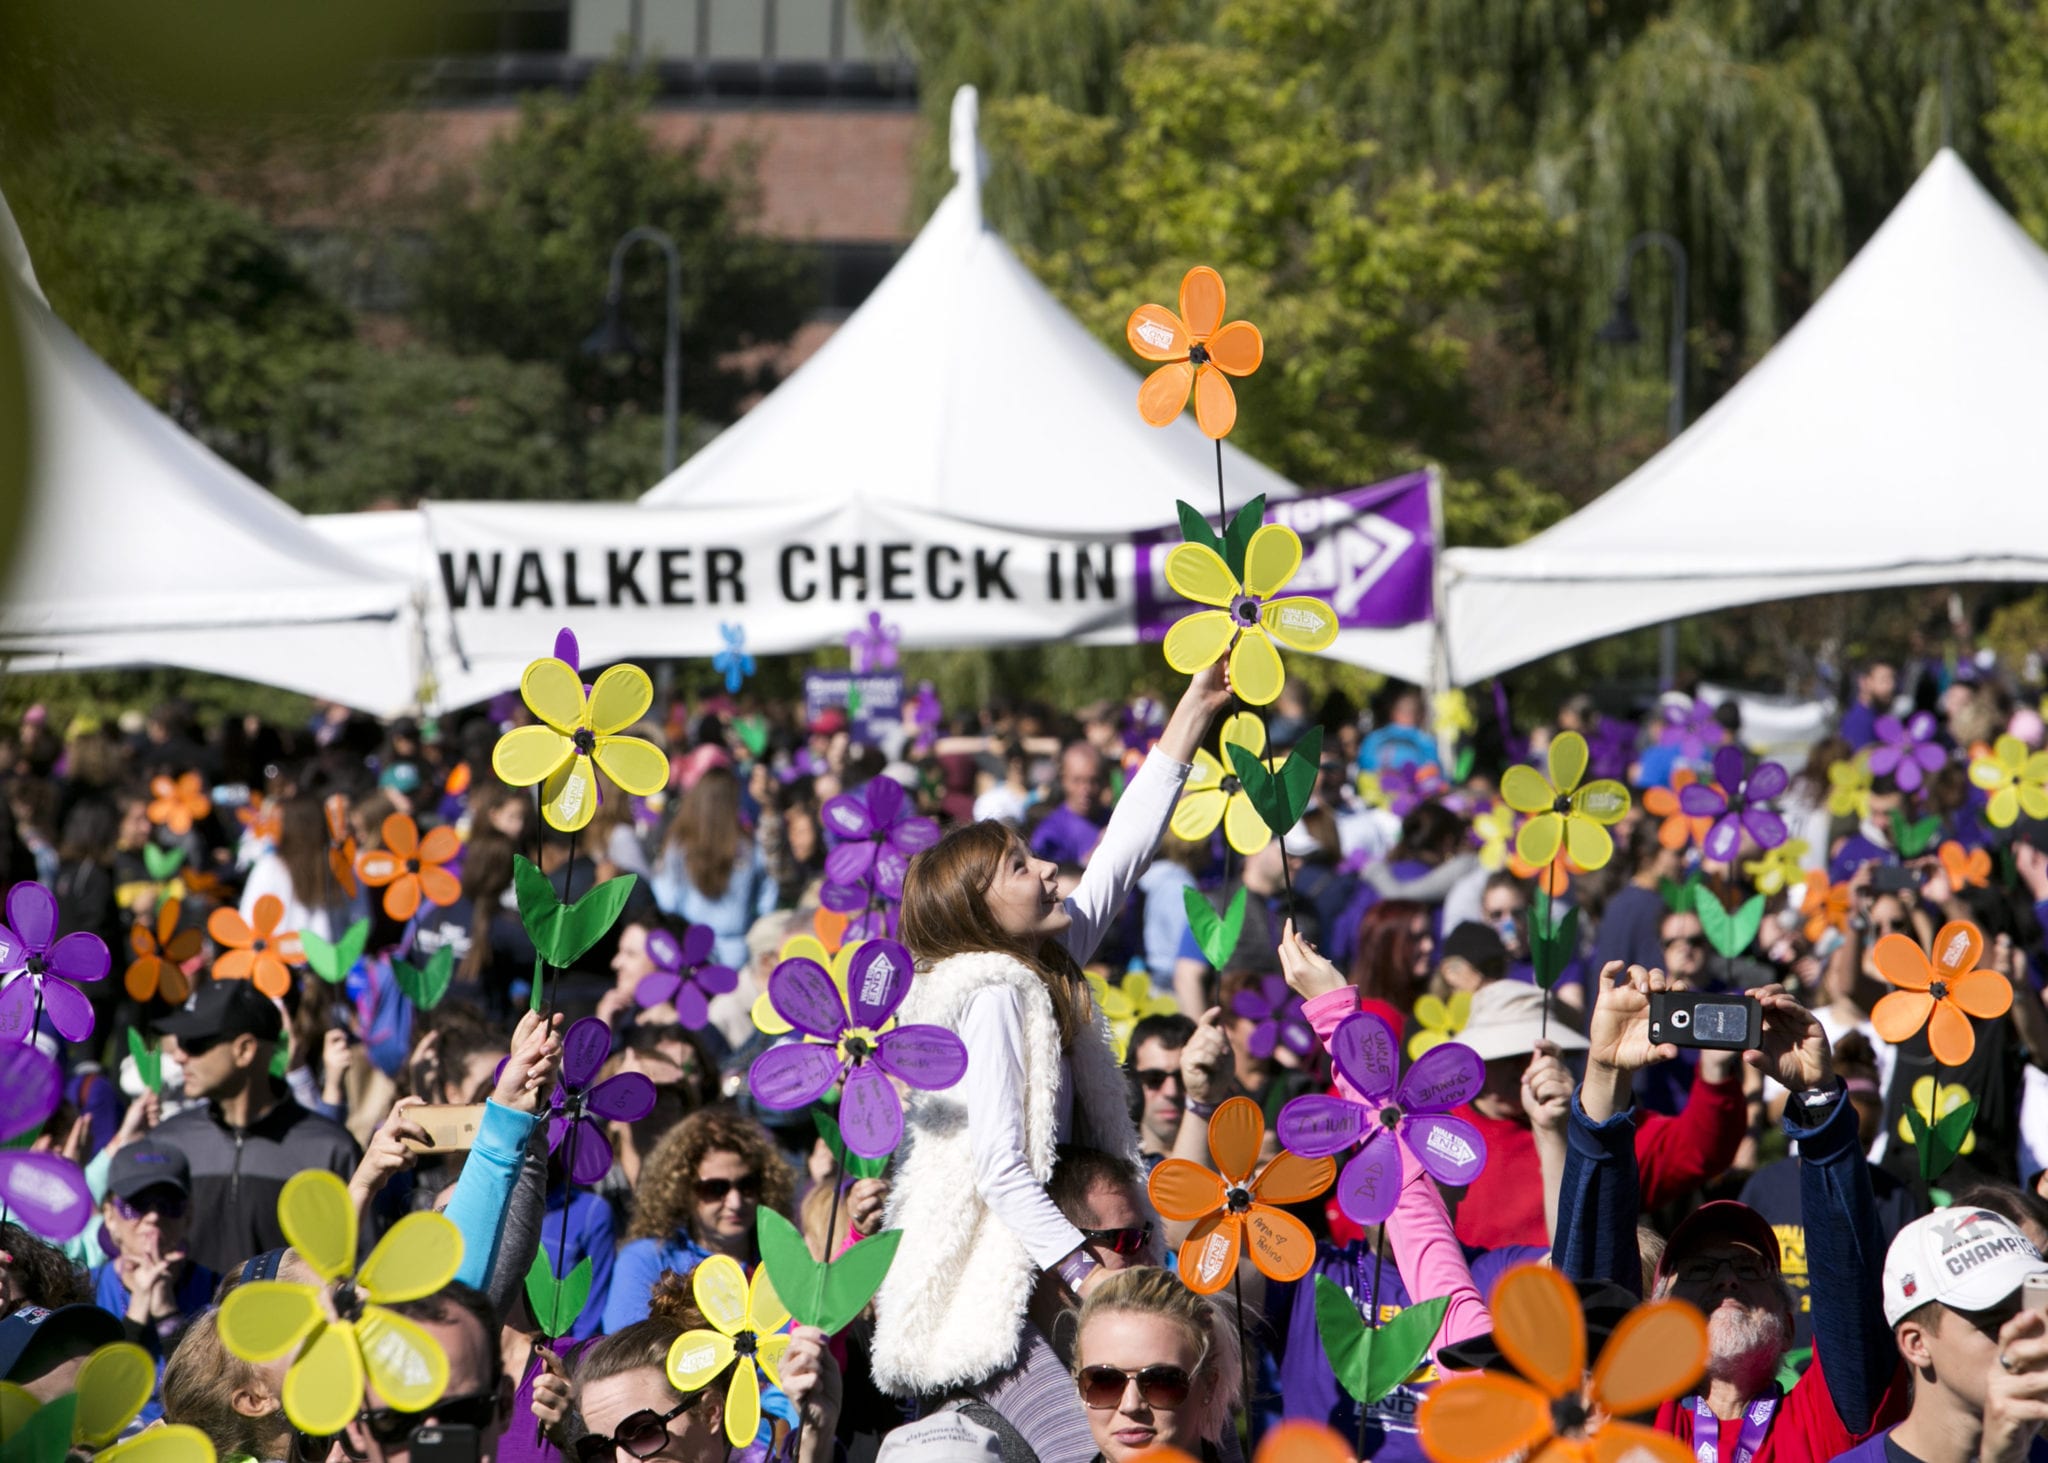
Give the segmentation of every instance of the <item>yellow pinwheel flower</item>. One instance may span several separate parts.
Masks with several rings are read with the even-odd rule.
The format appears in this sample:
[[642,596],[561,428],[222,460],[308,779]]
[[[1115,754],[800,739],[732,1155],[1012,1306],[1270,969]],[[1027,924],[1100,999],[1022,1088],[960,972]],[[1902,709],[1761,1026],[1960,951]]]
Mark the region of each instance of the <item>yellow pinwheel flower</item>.
[[2030,819],[2048,819],[2048,751],[2030,753],[2025,741],[2008,733],[1998,738],[1989,756],[1975,758],[1969,765],[1969,781],[1990,794],[1985,815],[1994,827],[2011,827],[2023,810]]
[[1167,664],[1182,674],[1198,673],[1228,652],[1231,687],[1247,705],[1264,706],[1277,699],[1284,681],[1284,666],[1273,640],[1303,652],[1320,652],[1334,642],[1338,629],[1336,614],[1326,602],[1306,595],[1274,598],[1300,568],[1303,550],[1298,535],[1286,525],[1266,524],[1254,533],[1245,549],[1245,578],[1241,584],[1221,556],[1205,544],[1181,543],[1166,557],[1165,574],[1170,587],[1186,598],[1215,608],[1186,615],[1169,629],[1163,647]]
[[668,779],[668,760],[658,747],[644,739],[618,735],[645,715],[652,702],[652,684],[645,672],[633,665],[613,666],[600,675],[586,699],[579,672],[561,660],[550,657],[531,662],[522,677],[521,692],[525,703],[542,724],[516,728],[502,736],[493,751],[492,768],[506,784],[521,787],[542,783],[542,814],[549,825],[563,832],[578,832],[592,820],[598,803],[597,769],[624,792],[644,797],[663,789]]
[[1453,1039],[1464,1029],[1470,1018],[1471,993],[1460,989],[1446,1001],[1426,992],[1417,999],[1413,1009],[1416,1027],[1409,1037],[1407,1051],[1411,1062],[1433,1047]]
[[[1909,1101],[1930,1128],[1938,1121],[1960,1108],[1970,1097],[1968,1086],[1958,1083],[1938,1084],[1932,1074],[1919,1077],[1910,1088]],[[1908,1119],[1902,1114],[1896,1130],[1901,1141],[1911,1146],[1918,1143]],[[1964,1156],[1976,1148],[1974,1125],[1965,1138],[1958,1152]]]
[[1792,839],[1767,851],[1757,860],[1744,863],[1743,868],[1751,877],[1758,892],[1768,896],[1802,881],[1805,875],[1803,861],[1810,848],[1806,840]]
[[727,1255],[714,1255],[701,1262],[692,1273],[692,1291],[699,1310],[716,1330],[694,1329],[676,1338],[667,1355],[666,1372],[671,1385],[683,1393],[702,1391],[737,1358],[726,1394],[724,1421],[726,1436],[735,1448],[752,1444],[760,1423],[760,1374],[780,1387],[779,1365],[793,1338],[781,1330],[791,1317],[774,1290],[765,1264],[757,1266],[750,1285],[741,1266]]
[[1271,839],[1271,834],[1239,782],[1228,748],[1234,745],[1244,748],[1253,758],[1264,758],[1267,736],[1261,719],[1252,712],[1238,712],[1226,720],[1220,735],[1221,757],[1199,747],[1182,795],[1173,812],[1170,825],[1175,836],[1195,843],[1209,837],[1221,821],[1230,847],[1245,857],[1259,852]]
[[[778,953],[778,963],[799,958],[813,961],[827,971],[844,1004],[847,999],[850,962],[864,941],[850,941],[829,952],[823,942],[811,935],[798,935],[786,941]],[[777,1012],[765,988],[750,1009],[751,1019],[758,1030],[769,1036],[785,1036],[795,1029]],[[892,1016],[874,1031],[878,1034],[894,1028],[898,1019]]]
[[1847,760],[1831,763],[1828,772],[1830,787],[1828,807],[1834,817],[1855,817],[1861,822],[1869,819],[1873,780],[1866,750]]
[[1179,1004],[1170,994],[1159,994],[1145,971],[1134,970],[1126,973],[1119,985],[1111,986],[1101,974],[1088,972],[1086,976],[1096,1001],[1109,1027],[1118,1061],[1123,1060],[1130,1034],[1139,1020],[1152,1015],[1170,1015],[1178,1012]]
[[[208,1436],[189,1425],[155,1425],[122,1444],[112,1441],[135,1419],[156,1385],[155,1363],[140,1347],[124,1342],[101,1347],[86,1358],[75,1379],[74,1390],[42,1405],[24,1387],[0,1381],[0,1445],[13,1445],[33,1421],[39,1441],[50,1449],[47,1456],[60,1456],[67,1446],[90,1450],[96,1458],[124,1459],[131,1463],[214,1463],[217,1454]],[[27,1457],[45,1456],[40,1448],[28,1445]]]
[[455,1277],[464,1249],[460,1230],[440,1213],[418,1212],[398,1220],[357,1270],[357,1215],[342,1179],[325,1170],[306,1170],[286,1182],[278,1203],[278,1221],[289,1243],[325,1283],[319,1286],[282,1281],[249,1281],[230,1292],[219,1312],[219,1332],[228,1351],[259,1365],[298,1351],[285,1379],[282,1400],[287,1418],[305,1434],[336,1435],[364,1404],[365,1373],[387,1405],[405,1411],[422,1411],[444,1396],[449,1365],[440,1345],[424,1329],[385,1307],[434,1293]]
[[1508,864],[1510,844],[1515,832],[1516,818],[1514,811],[1504,805],[1496,805],[1474,817],[1472,827],[1482,842],[1478,855],[1481,866],[1495,872]]
[[1381,779],[1377,773],[1370,771],[1362,771],[1357,775],[1356,786],[1363,803],[1375,808],[1385,808],[1389,805],[1390,797],[1383,787]]
[[1477,723],[1467,695],[1462,690],[1451,689],[1434,693],[1434,727],[1440,738],[1456,742],[1476,729]]
[[1539,868],[1551,864],[1561,845],[1581,868],[1588,871],[1600,869],[1611,859],[1614,844],[1607,830],[1628,812],[1631,798],[1625,785],[1605,778],[1580,786],[1590,761],[1587,744],[1581,733],[1569,730],[1552,739],[1547,752],[1548,778],[1526,764],[1509,767],[1501,782],[1501,796],[1509,806],[1529,817],[1516,836],[1515,852],[1526,863]]

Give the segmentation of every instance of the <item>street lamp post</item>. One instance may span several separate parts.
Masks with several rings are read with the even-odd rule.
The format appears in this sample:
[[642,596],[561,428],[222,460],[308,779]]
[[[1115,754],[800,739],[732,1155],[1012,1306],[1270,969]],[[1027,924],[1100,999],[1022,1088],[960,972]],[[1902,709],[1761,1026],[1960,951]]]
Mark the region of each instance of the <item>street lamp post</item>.
[[680,392],[681,255],[674,237],[660,228],[641,226],[630,229],[618,240],[611,254],[604,320],[583,340],[582,349],[591,355],[639,354],[639,344],[621,317],[624,257],[635,243],[648,242],[661,249],[667,260],[667,319],[663,357],[664,403],[662,458],[662,474],[665,478],[677,466]]
[[[1613,314],[1595,333],[1595,340],[1607,345],[1631,345],[1643,338],[1632,308],[1632,271],[1637,255],[1646,247],[1656,247],[1667,253],[1673,270],[1672,313],[1668,349],[1669,397],[1666,440],[1674,440],[1684,431],[1686,420],[1688,254],[1681,241],[1666,232],[1654,230],[1638,233],[1626,244],[1619,285],[1613,295]],[[1659,656],[1660,689],[1670,689],[1676,678],[1676,622],[1667,621],[1660,627]]]

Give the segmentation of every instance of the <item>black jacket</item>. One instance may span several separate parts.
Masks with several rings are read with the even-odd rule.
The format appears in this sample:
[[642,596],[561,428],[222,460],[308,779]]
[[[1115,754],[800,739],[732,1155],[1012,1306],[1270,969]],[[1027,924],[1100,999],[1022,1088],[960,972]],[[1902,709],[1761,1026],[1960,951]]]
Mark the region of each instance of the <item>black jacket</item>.
[[347,1181],[361,1157],[356,1143],[344,1127],[312,1113],[287,1096],[247,1129],[237,1129],[225,1121],[211,1101],[186,1109],[160,1124],[150,1135],[153,1140],[178,1147],[190,1163],[192,1186],[188,1251],[192,1261],[224,1275],[234,1272],[248,1258],[288,1243],[277,1221],[278,1198],[286,1181],[301,1170],[327,1169]]

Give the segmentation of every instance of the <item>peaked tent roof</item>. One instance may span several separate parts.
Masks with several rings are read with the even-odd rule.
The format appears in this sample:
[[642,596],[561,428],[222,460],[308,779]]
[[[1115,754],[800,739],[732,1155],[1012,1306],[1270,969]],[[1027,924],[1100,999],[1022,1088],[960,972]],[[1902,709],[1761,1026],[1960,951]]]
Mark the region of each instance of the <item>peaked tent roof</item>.
[[0,199],[0,287],[8,290],[29,388],[31,499],[0,608],[0,655],[11,669],[58,669],[147,664],[179,665],[276,685],[375,711],[396,712],[414,699],[412,587],[344,551],[150,405],[56,318],[37,287],[11,214]]
[[[889,502],[990,525],[1119,532],[1170,524],[1176,496],[1203,507],[1214,502],[1216,451],[1187,415],[1164,431],[1144,425],[1135,409],[1140,374],[1090,335],[1028,271],[981,216],[976,89],[962,86],[952,101],[951,154],[957,182],[895,267],[817,353],[749,412],[640,500],[664,507],[725,506],[799,501]],[[1262,492],[1275,501],[1299,495],[1288,480],[1225,444],[1227,498],[1233,508]]]
[[2048,580],[2048,255],[1996,204],[1953,151],[1942,149],[1865,247],[1791,331],[1702,418],[1631,476],[1567,520],[1511,550],[1453,550],[1446,559],[1452,677],[1466,683],[1581,642],[1717,608],[1829,592],[1960,580]]

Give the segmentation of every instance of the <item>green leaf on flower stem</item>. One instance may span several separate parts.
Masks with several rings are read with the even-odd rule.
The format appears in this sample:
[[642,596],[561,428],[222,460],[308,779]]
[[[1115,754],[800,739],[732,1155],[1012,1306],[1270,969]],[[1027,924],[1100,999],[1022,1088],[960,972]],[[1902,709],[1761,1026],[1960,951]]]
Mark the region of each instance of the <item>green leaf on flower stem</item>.
[[338,942],[331,943],[309,930],[300,932],[300,938],[308,963],[321,978],[331,984],[343,983],[360,958],[366,946],[370,928],[370,920],[366,916],[352,923]]
[[1709,942],[1717,952],[1730,959],[1740,956],[1754,942],[1761,923],[1765,901],[1762,895],[1753,895],[1732,912],[1726,909],[1712,890],[1701,884],[1693,888],[1694,907]]
[[138,1078],[150,1092],[162,1093],[162,1057],[160,1052],[147,1046],[142,1040],[137,1030],[132,1026],[127,1029],[128,1046],[135,1062]]
[[1931,814],[1909,822],[1903,810],[1894,808],[1889,816],[1895,851],[1903,858],[1912,859],[1923,854],[1939,833],[1941,827],[1940,818]]
[[879,1178],[887,1171],[889,1156],[870,1158],[851,1153],[846,1149],[839,1126],[829,1113],[813,1108],[814,1125],[819,1135],[827,1144],[842,1171],[854,1177],[868,1179]]
[[1540,989],[1549,991],[1576,953],[1578,946],[1578,910],[1574,906],[1553,920],[1555,904],[1548,892],[1539,887],[1529,931],[1530,946],[1534,978]]
[[1687,875],[1683,881],[1659,879],[1659,891],[1668,911],[1676,913],[1683,912],[1694,912],[1695,908],[1692,890],[1700,885],[1700,875],[1696,872]]
[[1405,1308],[1381,1327],[1368,1326],[1349,1295],[1325,1276],[1316,1276],[1315,1307],[1317,1326],[1326,1354],[1338,1380],[1362,1406],[1372,1407],[1414,1372],[1427,1357],[1451,1298],[1444,1296]]
[[1243,790],[1274,837],[1283,837],[1299,820],[1311,797],[1319,772],[1322,729],[1318,726],[1310,728],[1292,750],[1277,773],[1240,745],[1230,744],[1227,749]]
[[540,1245],[525,1280],[525,1289],[531,1311],[542,1332],[550,1338],[560,1338],[573,1327],[588,1298],[592,1282],[592,1258],[587,1256],[580,1258],[567,1277],[557,1282],[545,1245]]
[[401,990],[417,1010],[425,1011],[434,1009],[445,996],[452,979],[454,951],[452,946],[442,946],[429,957],[424,967],[416,967],[405,961],[393,959],[392,966],[394,977]]
[[1252,498],[1235,514],[1224,533],[1223,544],[1223,556],[1232,573],[1241,583],[1244,578],[1246,553],[1250,539],[1262,525],[1267,500],[1263,494]]
[[1453,765],[1452,778],[1455,783],[1463,784],[1471,777],[1476,758],[1475,749],[1469,744],[1458,749]]
[[1241,938],[1245,917],[1247,891],[1241,885],[1220,917],[1202,893],[1191,885],[1183,891],[1184,907],[1196,942],[1212,968],[1220,971],[1225,969]]
[[165,847],[151,842],[142,849],[146,869],[152,881],[162,882],[172,877],[186,861],[186,851],[181,847]]
[[601,883],[570,905],[563,905],[547,876],[522,856],[515,856],[514,888],[523,924],[541,958],[558,969],[571,967],[617,920],[636,883],[636,876],[627,873]]
[[876,1293],[894,1258],[902,1231],[887,1230],[854,1245],[829,1263],[815,1260],[796,1227],[765,1205],[757,1209],[757,1245],[778,1297],[798,1321],[834,1335],[857,1317]]
[[1215,531],[1208,524],[1203,514],[1184,501],[1176,503],[1183,541],[1208,547],[1221,557],[1225,557],[1224,544]]

